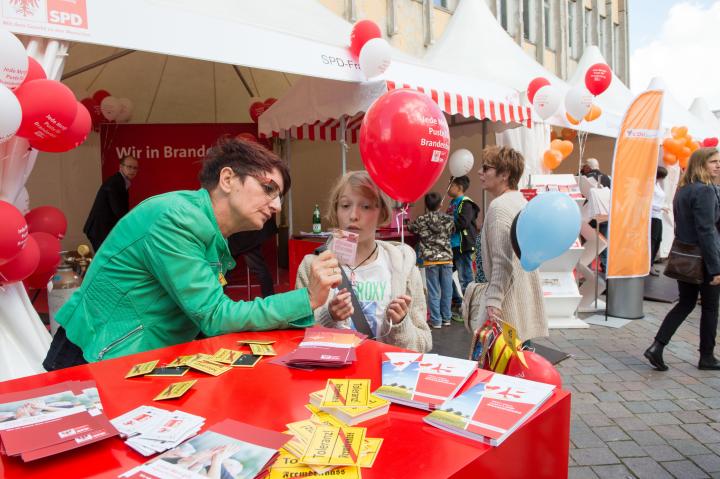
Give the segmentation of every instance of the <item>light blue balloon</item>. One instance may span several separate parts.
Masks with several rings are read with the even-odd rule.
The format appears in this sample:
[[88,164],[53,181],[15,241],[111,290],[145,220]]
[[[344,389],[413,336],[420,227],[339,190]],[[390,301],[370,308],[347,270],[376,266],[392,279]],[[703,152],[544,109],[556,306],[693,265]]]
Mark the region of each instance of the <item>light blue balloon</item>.
[[574,200],[564,193],[556,192],[549,192],[538,195],[529,202],[519,215],[516,230],[518,244],[521,252],[521,266],[527,271],[534,271],[544,262],[559,256],[569,249],[578,237],[581,224],[580,210]]

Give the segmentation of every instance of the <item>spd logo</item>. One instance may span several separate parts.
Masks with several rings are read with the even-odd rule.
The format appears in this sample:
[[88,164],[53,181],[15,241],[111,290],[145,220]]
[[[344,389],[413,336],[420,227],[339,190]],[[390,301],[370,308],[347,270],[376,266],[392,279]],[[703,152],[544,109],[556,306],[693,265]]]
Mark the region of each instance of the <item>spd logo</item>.
[[37,22],[82,29],[88,29],[86,0],[0,0],[2,7],[2,16],[10,18],[19,19],[32,22]]

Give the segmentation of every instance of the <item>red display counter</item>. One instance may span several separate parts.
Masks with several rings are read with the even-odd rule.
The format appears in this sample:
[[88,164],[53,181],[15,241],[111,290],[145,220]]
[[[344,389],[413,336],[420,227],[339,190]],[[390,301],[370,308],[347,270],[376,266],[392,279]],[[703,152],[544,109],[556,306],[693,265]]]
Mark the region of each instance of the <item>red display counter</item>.
[[[249,337],[276,339],[275,348],[280,355],[294,349],[304,335],[301,329],[260,333],[238,333],[193,342],[102,362],[0,383],[0,392],[11,392],[48,385],[65,380],[94,380],[97,384],[106,415],[112,418],[141,405],[150,405],[171,410],[177,409],[206,417],[206,427],[228,418],[279,431],[285,430],[285,423],[309,418],[309,413],[305,408],[309,393],[323,388],[328,378],[346,377],[371,378],[373,389],[380,385],[381,351],[398,349],[368,340],[358,348],[355,365],[336,370],[320,369],[312,372],[287,368],[262,361],[253,369],[237,368],[216,378],[191,371],[180,380],[199,379],[194,387],[182,398],[165,401],[152,400],[166,385],[180,379],[159,377],[124,379],[125,374],[135,364],[156,359],[167,363],[179,355],[201,352],[211,354],[223,347],[237,349],[236,340]],[[374,467],[362,470],[363,478],[513,478],[529,477],[557,479],[567,477],[570,417],[570,394],[557,390],[541,409],[499,447],[490,447],[437,429],[421,421],[426,412],[393,404],[387,415],[366,422],[368,437],[385,438]],[[112,438],[62,455],[25,464],[18,459],[0,456],[0,478],[62,478],[114,477],[147,460],[126,446],[120,438]]]

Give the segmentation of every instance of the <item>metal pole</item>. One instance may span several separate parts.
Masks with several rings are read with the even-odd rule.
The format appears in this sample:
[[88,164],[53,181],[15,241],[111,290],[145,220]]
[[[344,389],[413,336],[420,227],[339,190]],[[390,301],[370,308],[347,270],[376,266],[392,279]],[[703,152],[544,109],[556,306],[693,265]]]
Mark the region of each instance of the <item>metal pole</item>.
[[[288,217],[288,239],[292,239],[293,229],[293,213],[292,188],[287,195]],[[290,169],[290,138],[288,130],[282,130],[285,136],[284,140],[283,155],[285,161],[288,166],[289,171]]]
[[[595,311],[597,311],[598,307],[599,283],[599,219],[595,218],[596,226],[595,224],[596,238],[596,244],[595,267],[596,280],[595,283]],[[606,320],[607,322],[607,315]]]
[[62,81],[72,77],[90,70],[94,68],[98,67],[132,53],[136,50],[127,49],[109,56],[89,64],[67,73],[62,76]]
[[341,149],[342,171],[342,175],[345,175],[347,168],[347,154],[346,131],[346,116],[342,115],[340,119],[340,141]]

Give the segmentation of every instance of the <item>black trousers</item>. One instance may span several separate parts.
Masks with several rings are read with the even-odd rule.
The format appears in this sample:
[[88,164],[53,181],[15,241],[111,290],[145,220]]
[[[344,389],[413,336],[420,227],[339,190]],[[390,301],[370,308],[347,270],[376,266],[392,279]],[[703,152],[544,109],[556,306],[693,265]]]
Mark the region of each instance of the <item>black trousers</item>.
[[662,240],[662,229],[663,231],[662,220],[659,218],[651,218],[651,255],[650,259],[651,263],[650,267],[652,268],[652,266],[655,260],[661,244]]
[[52,341],[47,355],[43,363],[43,367],[48,371],[52,371],[88,363],[83,356],[82,350],[76,345],[67,339],[65,331],[63,327],[59,327]]
[[267,297],[274,294],[274,283],[272,275],[263,257],[260,244],[258,247],[244,253],[243,254],[246,264],[252,274],[256,275],[260,284],[261,292],[262,297]]
[[699,285],[678,281],[679,297],[679,302],[669,311],[656,335],[655,340],[666,346],[678,328],[695,308],[699,292],[701,296],[700,343],[700,355],[711,355],[714,351],[718,320],[718,305],[720,298],[720,286],[712,286],[707,283]]

